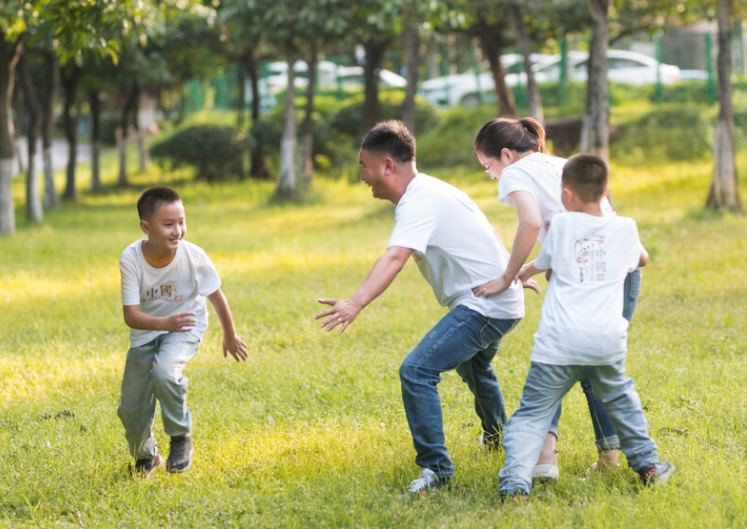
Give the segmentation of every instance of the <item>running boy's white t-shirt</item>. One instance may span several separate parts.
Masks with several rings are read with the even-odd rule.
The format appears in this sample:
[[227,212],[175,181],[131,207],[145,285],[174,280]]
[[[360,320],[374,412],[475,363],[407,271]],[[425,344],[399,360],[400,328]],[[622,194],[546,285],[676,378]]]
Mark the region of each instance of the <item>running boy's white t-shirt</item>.
[[[561,184],[562,169],[567,161],[566,159],[536,152],[524,157],[502,170],[498,185],[498,198],[500,203],[513,207],[509,194],[518,191],[525,191],[531,193],[537,203],[542,220],[538,240],[543,243],[551,220],[555,214],[566,211],[561,200],[562,193]],[[605,215],[614,213],[606,197],[601,202],[603,212]]]
[[[141,239],[130,245],[122,252],[119,263],[121,279],[122,302],[124,306],[139,305],[142,312],[155,317],[163,317],[182,312],[192,312],[196,313],[197,325],[189,332],[201,338],[208,325],[208,315],[205,297],[217,291],[221,287],[221,282],[213,263],[201,248],[185,240],[180,241],[173,261],[163,268],[156,268],[147,263],[142,252],[142,242],[147,239]],[[130,330],[130,348],[146,344],[167,331],[157,331],[134,329]]]
[[524,296],[521,284],[515,281],[505,292],[488,298],[474,296],[471,289],[501,276],[508,262],[509,254],[485,215],[466,194],[443,181],[419,172],[411,181],[395,209],[395,225],[387,247],[398,246],[414,250],[413,256],[422,274],[430,285],[438,302],[451,310],[462,304],[488,317],[499,319],[514,319],[524,317]]
[[599,217],[577,212],[564,212],[555,216],[536,261],[536,267],[542,270],[552,268],[552,274],[542,307],[539,330],[535,333],[531,361],[556,365],[609,365],[623,359],[625,355],[628,323],[623,316],[623,286],[626,275],[637,267],[641,254],[641,246],[636,225],[632,219],[613,215]]

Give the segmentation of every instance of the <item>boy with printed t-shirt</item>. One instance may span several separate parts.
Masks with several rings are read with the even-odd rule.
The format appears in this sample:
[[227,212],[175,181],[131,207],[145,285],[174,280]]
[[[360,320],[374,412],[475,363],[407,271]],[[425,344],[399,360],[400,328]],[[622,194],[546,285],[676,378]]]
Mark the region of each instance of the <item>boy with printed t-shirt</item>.
[[130,344],[121,389],[121,402],[117,412],[125,428],[125,434],[131,454],[136,458],[135,473],[147,477],[164,464],[164,459],[159,455],[152,429],[155,415],[156,401],[160,402],[164,428],[171,439],[167,468],[169,472],[184,472],[191,467],[194,450],[191,415],[186,403],[188,378],[182,374],[187,362],[196,354],[208,323],[205,297],[210,301],[219,320],[223,331],[222,345],[224,356],[229,352],[238,361],[247,358],[246,344],[236,333],[228,301],[220,288],[221,282],[213,263],[200,247],[183,240],[187,230],[184,208],[179,195],[169,187],[154,187],[143,192],[137,203],[141,229],[147,236],[124,249],[119,261],[124,319],[130,329]]
[[503,498],[520,499],[528,497],[532,482],[531,474],[556,409],[564,396],[576,382],[587,379],[613,422],[629,464],[640,476],[643,483],[652,486],[665,482],[674,472],[674,465],[659,461],[656,444],[648,435],[646,419],[632,380],[624,375],[628,322],[622,315],[622,287],[627,274],[648,258],[640,242],[635,222],[631,219],[603,213],[600,201],[608,194],[608,172],[604,161],[593,155],[578,155],[569,159],[562,171],[562,201],[567,211],[554,216],[536,261],[523,270],[520,278],[524,280],[543,270],[552,270],[531,357],[531,364],[518,409],[511,418],[504,433],[505,466],[499,473],[499,493]]

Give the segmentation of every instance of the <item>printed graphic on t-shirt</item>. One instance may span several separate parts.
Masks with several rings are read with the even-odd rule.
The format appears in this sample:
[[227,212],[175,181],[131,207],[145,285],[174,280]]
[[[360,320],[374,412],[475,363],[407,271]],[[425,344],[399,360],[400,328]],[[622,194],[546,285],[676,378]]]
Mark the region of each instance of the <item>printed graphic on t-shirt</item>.
[[578,264],[580,274],[579,279],[580,283],[589,282],[604,281],[606,270],[606,252],[603,245],[605,239],[604,236],[597,236],[590,238],[586,238],[575,241],[574,250],[576,262]]
[[151,288],[145,291],[144,296],[141,300],[141,302],[156,300],[162,300],[178,302],[183,301],[183,295],[177,294],[177,284],[165,284]]

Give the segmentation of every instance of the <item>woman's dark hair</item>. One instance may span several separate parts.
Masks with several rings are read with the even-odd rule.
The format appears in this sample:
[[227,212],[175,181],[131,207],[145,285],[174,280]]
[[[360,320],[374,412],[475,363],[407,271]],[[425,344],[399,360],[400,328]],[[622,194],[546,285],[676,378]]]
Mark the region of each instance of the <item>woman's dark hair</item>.
[[511,118],[495,118],[484,125],[475,137],[474,144],[474,150],[491,157],[500,158],[502,149],[506,148],[521,153],[530,151],[548,153],[545,143],[545,130],[539,122],[532,118],[515,119]]

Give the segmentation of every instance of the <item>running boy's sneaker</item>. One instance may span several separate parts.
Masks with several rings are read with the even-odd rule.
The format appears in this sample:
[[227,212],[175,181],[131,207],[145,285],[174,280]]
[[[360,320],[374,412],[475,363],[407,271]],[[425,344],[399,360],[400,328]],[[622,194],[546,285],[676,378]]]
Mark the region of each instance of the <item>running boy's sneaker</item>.
[[658,486],[666,482],[675,472],[675,467],[671,463],[665,462],[656,462],[648,465],[638,470],[638,472],[644,485],[654,487]]
[[433,471],[427,468],[421,468],[418,478],[412,481],[409,486],[407,492],[410,493],[417,494],[432,489],[438,488],[447,484],[449,480],[448,478],[441,478]]
[[186,436],[171,436],[170,451],[167,463],[167,468],[170,473],[178,473],[187,471],[192,466],[192,458],[194,451],[194,444],[190,437]]
[[151,476],[153,472],[164,465],[164,458],[159,454],[155,454],[154,456],[143,458],[137,460],[134,471],[136,475],[145,478],[147,478]]

